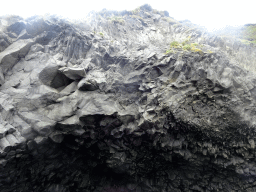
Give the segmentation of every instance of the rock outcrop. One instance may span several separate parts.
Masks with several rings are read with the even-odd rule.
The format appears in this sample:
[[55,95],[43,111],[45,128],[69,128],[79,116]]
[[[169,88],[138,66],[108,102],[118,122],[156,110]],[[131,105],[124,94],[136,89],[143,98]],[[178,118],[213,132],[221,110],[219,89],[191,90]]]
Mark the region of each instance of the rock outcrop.
[[76,23],[54,17],[34,17],[24,20],[19,17],[2,17],[0,21],[0,184],[0,192],[22,192],[27,191],[50,192],[93,192],[127,191],[167,192],[256,191],[256,151],[255,147],[256,109],[256,101],[255,48],[241,43],[237,39],[211,35],[189,22],[180,22],[170,17],[168,12],[161,12],[154,10],[147,4],[133,11],[110,11],[92,12],[87,16],[87,20]]

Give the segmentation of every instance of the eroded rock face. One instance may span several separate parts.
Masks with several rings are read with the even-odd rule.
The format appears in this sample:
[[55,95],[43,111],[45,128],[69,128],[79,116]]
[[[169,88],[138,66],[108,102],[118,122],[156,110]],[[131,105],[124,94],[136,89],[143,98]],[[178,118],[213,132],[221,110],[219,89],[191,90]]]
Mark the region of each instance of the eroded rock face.
[[[0,182],[1,192],[46,191],[63,192],[86,191],[90,192],[131,191],[171,192],[196,191],[254,191],[256,179],[255,151],[256,79],[255,72],[244,69],[248,62],[255,62],[255,49],[231,39],[226,39],[210,35],[203,31],[193,27],[192,23],[175,21],[167,12],[158,12],[146,4],[139,9],[132,12],[103,11],[89,14],[86,23],[73,23],[55,18],[43,18],[37,17],[24,20],[18,17],[12,18],[1,18],[0,51]],[[190,41],[201,45],[201,51],[188,51],[177,48],[172,53],[164,54],[169,47],[170,42],[175,40],[181,42],[191,36]]]

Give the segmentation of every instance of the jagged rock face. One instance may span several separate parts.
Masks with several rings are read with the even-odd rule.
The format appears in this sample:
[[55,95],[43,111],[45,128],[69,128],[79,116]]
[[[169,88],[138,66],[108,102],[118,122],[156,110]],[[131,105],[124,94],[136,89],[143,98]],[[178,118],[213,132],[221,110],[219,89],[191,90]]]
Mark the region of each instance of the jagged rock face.
[[[38,191],[72,192],[149,191],[153,192],[164,191],[178,192],[189,191],[255,191],[256,173],[255,154],[256,77],[254,72],[248,71],[243,67],[255,60],[255,49],[233,40],[212,36],[196,28],[192,29],[170,18],[167,12],[158,12],[146,5],[133,12],[124,11],[120,13],[108,11],[90,14],[87,22],[74,24],[57,18],[41,18],[37,17],[25,20],[18,18],[1,18],[0,51],[0,81],[0,182],[1,192]],[[194,52],[178,49],[172,53],[164,54],[172,40],[184,41],[189,35],[192,42],[203,44],[202,51]]]

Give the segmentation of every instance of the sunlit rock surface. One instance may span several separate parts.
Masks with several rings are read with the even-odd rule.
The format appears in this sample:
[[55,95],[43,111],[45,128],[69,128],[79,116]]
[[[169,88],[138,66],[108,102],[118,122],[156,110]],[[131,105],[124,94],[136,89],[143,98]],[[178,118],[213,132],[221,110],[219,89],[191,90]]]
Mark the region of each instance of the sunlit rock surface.
[[[171,13],[157,11],[145,5],[136,10],[119,12],[104,10],[98,13],[92,12],[87,16],[85,21],[73,22],[54,17],[34,17],[24,20],[19,17],[2,17],[0,21],[0,178],[0,192],[22,192],[26,191],[47,192],[175,192],[246,191],[251,192],[256,190],[255,136],[256,120],[256,101],[255,48],[243,44],[237,39],[211,35],[188,21],[179,22],[170,17]],[[197,43],[199,48],[193,50],[177,47],[165,54],[173,40],[181,43],[187,40],[191,43]]]

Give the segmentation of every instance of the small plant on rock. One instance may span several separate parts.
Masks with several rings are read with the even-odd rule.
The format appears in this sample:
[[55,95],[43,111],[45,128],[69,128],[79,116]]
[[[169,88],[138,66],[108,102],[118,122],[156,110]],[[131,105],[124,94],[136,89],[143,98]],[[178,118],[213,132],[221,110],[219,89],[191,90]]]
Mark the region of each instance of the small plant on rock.
[[137,15],[133,15],[130,17],[135,18],[136,18],[142,21],[143,21],[145,20],[141,17]]
[[176,52],[173,50],[167,50],[165,53],[165,54],[174,53]]
[[116,16],[111,16],[113,17],[109,17],[107,18],[111,20],[111,22],[115,23],[124,24],[124,20],[123,17],[118,16],[120,17]]
[[201,55],[203,53],[201,49],[195,48],[197,47],[192,46],[191,51],[194,52],[199,52]]
[[192,46],[198,46],[198,43],[191,43]]
[[180,45],[178,41],[173,41],[172,43],[171,41],[170,47],[172,48],[173,47],[177,48],[181,46]]
[[191,51],[191,45],[189,44],[187,44],[183,46],[183,50],[189,51],[190,49]]
[[173,48],[181,48],[185,51],[188,51],[197,52],[201,54],[204,52],[200,49],[197,47],[201,47],[204,45],[198,45],[198,43],[189,43],[191,38],[191,37],[190,35],[187,39],[180,44],[178,41],[175,41],[171,42],[170,47],[171,48],[164,53],[166,54],[173,53]]
[[253,26],[248,26],[243,28],[241,32],[241,35],[239,36],[243,37],[241,38],[247,40],[251,43],[255,43],[256,41],[256,26],[252,25]]

